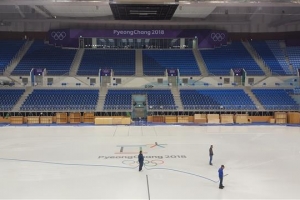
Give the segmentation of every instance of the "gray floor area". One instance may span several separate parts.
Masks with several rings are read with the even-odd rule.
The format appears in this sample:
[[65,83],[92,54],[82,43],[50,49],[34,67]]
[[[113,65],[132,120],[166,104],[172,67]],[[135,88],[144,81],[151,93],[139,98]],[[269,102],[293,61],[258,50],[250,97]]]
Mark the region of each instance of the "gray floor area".
[[[35,198],[70,199],[150,199],[174,199],[300,199],[300,128],[283,126],[87,126],[19,127],[7,126],[0,128],[0,198],[15,198],[31,199]],[[142,172],[138,172],[136,159],[139,149],[144,150],[145,166]],[[218,168],[223,164],[225,165],[224,190],[218,189]],[[209,165],[208,149],[212,143],[214,147],[213,167]],[[148,176],[148,189],[146,176]]]

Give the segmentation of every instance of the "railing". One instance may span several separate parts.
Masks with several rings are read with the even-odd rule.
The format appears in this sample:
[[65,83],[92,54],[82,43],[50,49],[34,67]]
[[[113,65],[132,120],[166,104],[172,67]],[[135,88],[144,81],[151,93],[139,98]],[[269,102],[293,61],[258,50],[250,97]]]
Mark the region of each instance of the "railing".
[[[229,70],[220,70],[208,69],[208,76],[232,76],[231,71]],[[69,76],[71,71],[67,70],[48,70],[47,68],[46,72],[46,76]],[[166,76],[166,70],[145,70],[145,68],[143,72],[145,77],[149,76],[147,77],[160,76]],[[113,70],[112,72],[112,76],[135,76],[135,70]],[[98,76],[99,74],[99,69],[95,70],[78,70],[77,72],[77,76]],[[179,76],[191,76],[189,77],[204,76],[199,73],[198,75],[196,70],[186,70],[182,71],[179,71]],[[246,75],[249,76],[265,76],[265,73],[261,70],[246,70]],[[10,74],[13,75],[18,75],[29,76],[30,74],[30,70],[15,70]],[[280,74],[285,72],[281,71],[274,70],[276,71],[271,71],[271,75],[274,76],[297,76],[294,74]],[[4,70],[0,70],[0,75],[4,75]]]
[[[147,110],[150,112],[158,111],[161,112],[173,112],[181,111],[188,112],[205,111],[210,112],[208,111],[225,112],[264,112],[285,111],[289,111],[300,112],[300,105],[263,105],[264,110],[263,111],[254,105],[183,105],[183,110],[179,110],[177,106],[173,105],[147,105]],[[18,112],[79,112],[97,112],[97,105],[84,105],[80,106],[76,105],[29,105],[24,106],[24,104]],[[125,106],[126,105],[105,106],[104,104],[104,108],[102,112],[114,112],[131,111],[133,106],[129,105]],[[14,105],[0,105],[0,111],[5,113],[12,112]]]
[[[207,110],[226,111],[256,111],[260,109],[262,109],[253,105],[183,105],[184,110]],[[263,105],[263,107],[265,110],[266,111],[300,111],[300,105]]]
[[70,71],[68,70],[46,70],[46,74],[44,75],[49,76],[68,76],[70,75]]
[[280,70],[271,70],[271,76],[294,76],[298,75],[294,73],[296,72],[294,72],[290,74],[281,74],[282,72],[285,73],[283,70],[278,71]]
[[99,70],[78,70],[76,76],[99,76]]
[[18,75],[23,76],[30,76],[30,71],[32,70],[14,70],[11,72],[11,76],[20,76]]

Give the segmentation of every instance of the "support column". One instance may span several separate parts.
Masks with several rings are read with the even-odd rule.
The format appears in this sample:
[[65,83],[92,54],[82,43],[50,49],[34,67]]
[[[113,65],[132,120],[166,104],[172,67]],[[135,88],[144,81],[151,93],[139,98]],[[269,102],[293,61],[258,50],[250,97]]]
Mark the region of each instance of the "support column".
[[97,39],[96,38],[92,38],[92,48],[97,48]]
[[185,42],[185,38],[180,38],[180,49],[184,49]]

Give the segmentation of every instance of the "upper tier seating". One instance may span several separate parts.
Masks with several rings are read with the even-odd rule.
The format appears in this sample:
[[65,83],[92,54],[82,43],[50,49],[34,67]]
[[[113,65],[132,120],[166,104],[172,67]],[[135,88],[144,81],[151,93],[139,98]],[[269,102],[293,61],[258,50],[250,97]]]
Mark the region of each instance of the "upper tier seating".
[[286,61],[284,53],[282,49],[279,44],[279,41],[273,40],[269,40],[271,41],[266,41],[267,44],[274,55],[276,59],[284,71],[287,75],[291,75],[292,73],[289,68],[289,66],[287,62]]
[[294,69],[294,74],[297,74],[297,70],[300,69],[300,46],[294,46],[290,47],[286,47],[288,58],[289,56],[289,60],[292,65]]
[[145,75],[156,76],[163,76],[167,68],[168,69],[179,69],[181,77],[182,76],[200,76],[201,74],[193,53],[192,50],[143,50],[143,59],[144,73]]
[[0,40],[0,73],[2,73],[5,68],[10,62],[18,52],[23,45],[24,45],[25,41],[26,40]]
[[[266,41],[251,41],[250,43],[256,51],[261,57],[264,61],[270,68],[272,72],[277,74],[280,75],[286,75],[290,73],[288,69],[287,62],[285,65],[285,60],[282,59],[284,59],[280,48],[278,42],[276,41],[271,41],[267,43]],[[279,62],[276,58],[277,55],[279,57],[277,58],[281,61]],[[271,49],[273,49],[274,53],[273,53]],[[275,56],[274,54],[275,52]]]
[[132,95],[134,94],[147,95],[148,101],[148,109],[153,109],[158,110],[156,109],[165,110],[172,110],[176,109],[175,102],[172,94],[170,90],[108,90],[108,92],[105,99],[104,109],[109,110],[131,110],[132,108]]
[[22,112],[23,111],[33,110],[42,111],[44,110],[49,111],[72,110],[95,110],[97,103],[99,94],[99,90],[94,90],[90,89],[84,90],[78,90],[58,89],[54,90],[44,89],[36,89],[29,95],[21,107]]
[[263,106],[266,110],[296,110],[300,109],[300,106],[289,96],[288,92],[283,89],[252,89],[253,94],[255,94],[255,95],[259,101]]
[[0,110],[4,111],[8,111],[12,110],[12,109],[21,97],[25,91],[24,89],[0,89]]
[[249,53],[245,48],[241,42],[236,42],[236,41],[226,46],[222,46],[222,47],[209,50],[200,50],[200,51],[208,69],[209,73],[220,76],[225,75],[230,75],[230,70],[234,68],[244,68],[247,72],[248,75],[264,75],[264,73]]
[[29,49],[23,58],[15,69],[12,73],[12,75],[29,75],[31,68],[46,68],[47,72],[47,75],[63,75],[69,72],[72,62],[76,53],[76,49],[64,49],[47,45],[42,41],[35,41]]
[[99,73],[99,69],[113,69],[114,75],[130,75],[130,76],[135,74],[135,51],[133,50],[105,50],[101,49],[101,50],[97,49],[93,50],[94,49],[86,49],[82,58],[82,60],[77,73],[79,75],[98,75]]
[[180,95],[181,99],[184,109],[189,110],[201,109],[210,110],[218,110],[222,109],[227,110],[257,110],[255,105],[247,94],[241,89],[215,89],[213,90],[180,90]]

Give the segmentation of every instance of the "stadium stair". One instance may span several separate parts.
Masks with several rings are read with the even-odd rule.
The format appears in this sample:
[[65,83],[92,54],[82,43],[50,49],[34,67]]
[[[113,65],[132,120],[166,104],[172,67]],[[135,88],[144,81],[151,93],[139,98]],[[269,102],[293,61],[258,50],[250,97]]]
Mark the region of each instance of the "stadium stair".
[[135,76],[140,77],[144,75],[143,70],[143,57],[142,50],[138,49],[136,50],[135,51]]
[[175,103],[175,104],[180,112],[181,109],[182,110],[184,110],[181,100],[180,94],[177,87],[172,87],[171,90],[171,92],[173,96]]
[[79,48],[76,53],[73,61],[70,68],[70,76],[76,76],[78,70],[83,56],[85,50],[83,48]]
[[251,89],[251,87],[244,87],[244,90],[245,92],[250,98],[255,105],[257,109],[257,110],[261,111],[265,111],[265,110],[263,106],[252,92]]
[[300,95],[290,95],[293,99],[295,102],[298,102],[296,103],[300,105]]
[[14,58],[7,67],[5,71],[4,70],[4,75],[6,76],[10,76],[12,72],[16,67],[22,59],[28,50],[31,46],[33,44],[34,40],[27,40],[23,46],[21,48]]
[[267,77],[271,76],[271,74],[270,67],[268,67],[261,57],[259,55],[251,45],[248,41],[242,41],[242,43],[246,49],[258,65],[265,74]]
[[106,95],[108,91],[107,87],[104,86],[100,88],[99,93],[101,95],[99,95],[97,104],[96,111],[102,111],[104,110],[104,106]]
[[26,99],[33,91],[33,87],[26,87],[25,91],[21,97],[15,105],[12,110],[14,112],[19,112],[21,107]]
[[289,71],[290,71],[295,75],[297,75],[297,72],[295,72],[292,64],[291,63],[290,59],[288,55],[288,52],[286,44],[284,40],[280,40],[282,41],[279,41],[279,45],[284,55],[285,59],[285,60],[288,64]]
[[289,46],[287,47],[286,48],[286,52],[289,58],[289,62],[291,67],[294,68],[291,70],[295,73],[293,74],[297,74],[297,69],[300,68],[300,58],[299,60],[300,54],[300,46]]
[[203,76],[208,76],[208,72],[207,67],[199,50],[197,49],[193,49],[193,53],[196,61],[198,65],[200,71]]
[[273,54],[274,55],[276,60],[282,68],[286,75],[292,75],[292,71],[294,70],[290,70],[287,58],[286,57],[284,49],[279,45],[282,45],[279,41],[275,40],[269,40],[271,41],[266,41],[266,43],[270,50]]

